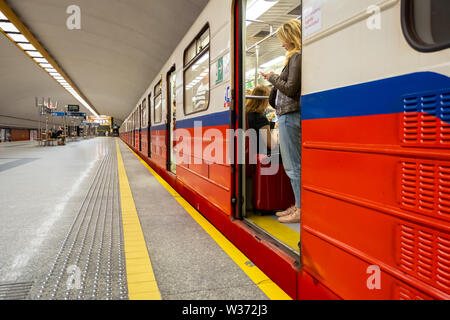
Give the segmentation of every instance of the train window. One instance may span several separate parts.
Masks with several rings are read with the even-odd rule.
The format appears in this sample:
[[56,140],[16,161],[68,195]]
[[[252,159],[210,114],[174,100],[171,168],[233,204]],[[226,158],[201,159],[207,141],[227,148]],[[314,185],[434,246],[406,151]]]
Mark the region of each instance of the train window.
[[134,127],[136,130],[139,129],[139,121],[138,112],[139,108],[138,110],[139,107],[135,109],[134,115],[135,123],[135,127]]
[[197,53],[201,52],[201,51],[209,45],[209,29],[208,29],[200,36],[197,42]]
[[197,50],[196,43],[194,43],[190,45],[190,47],[186,50],[185,57],[185,64],[187,64],[194,59],[197,53]]
[[208,106],[209,102],[209,52],[205,52],[200,58],[185,71],[185,83],[188,85],[185,85],[185,114],[189,114],[197,112],[206,110]]
[[142,112],[141,123],[143,128],[146,128],[148,123],[147,108],[147,101],[145,98],[142,103]]
[[162,122],[162,83],[161,81],[155,86],[154,93],[154,121],[155,123],[159,123]]
[[[209,106],[210,84],[210,63],[209,44],[210,42],[209,27],[207,26],[186,50],[185,53],[184,80],[184,108],[185,114],[190,114],[206,110]],[[195,56],[191,58],[193,52],[195,52]]]
[[142,119],[141,117],[142,107],[143,106],[139,105],[137,111],[138,125],[138,129],[141,129],[142,125]]
[[450,47],[450,1],[446,0],[403,0],[402,7],[402,25],[405,36],[411,46],[419,51],[426,52],[438,51]]
[[209,26],[207,25],[193,41],[185,51],[184,56],[184,62],[185,66],[186,66],[200,54],[205,48],[209,46],[210,40],[209,30]]

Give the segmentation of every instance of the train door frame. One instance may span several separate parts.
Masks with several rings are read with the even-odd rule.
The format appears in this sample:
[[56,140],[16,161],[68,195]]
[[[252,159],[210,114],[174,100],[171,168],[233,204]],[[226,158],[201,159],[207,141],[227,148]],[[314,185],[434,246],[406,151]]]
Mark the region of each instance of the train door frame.
[[[233,7],[234,28],[233,37],[233,69],[234,75],[232,78],[232,105],[230,114],[231,118],[230,125],[232,130],[236,132],[240,129],[244,129],[244,126],[241,115],[243,108],[243,88],[245,72],[244,71],[244,58],[241,40],[244,36],[243,29],[241,26],[241,22],[245,13],[245,9],[243,6],[243,0],[235,0]],[[232,214],[235,219],[243,220],[244,216],[243,212],[245,209],[245,199],[242,193],[242,178],[245,173],[244,171],[244,167],[238,160],[239,158],[238,137],[234,134],[232,147],[235,149],[233,151],[234,159],[231,159],[233,164],[231,181],[232,189]]]
[[174,137],[175,125],[173,117],[173,113],[172,88],[171,78],[174,74],[175,78],[175,86],[174,90],[176,95],[176,65],[174,64],[168,71],[166,76],[167,90],[166,95],[167,93],[167,100],[166,111],[167,111],[166,118],[167,116],[166,123],[167,123],[166,130],[167,130],[166,141],[167,148],[166,149],[167,154],[166,155],[166,163],[167,171],[173,174],[176,174],[176,162],[175,165],[175,169],[172,167],[174,163],[173,162]]
[[147,137],[148,147],[148,157],[151,158],[152,154],[152,112],[151,114],[152,106],[152,94],[150,93],[147,98],[147,102],[148,112],[147,117],[148,115],[148,133]]
[[[234,17],[233,48],[234,53],[233,58],[233,70],[234,74],[233,79],[232,106],[231,119],[232,129],[238,133],[234,135],[234,166],[232,172],[232,181],[233,189],[231,202],[232,201],[234,208],[233,214],[234,218],[238,219],[250,224],[252,224],[245,219],[247,207],[246,182],[247,184],[246,173],[246,165],[244,164],[245,154],[245,134],[247,126],[245,107],[246,100],[245,83],[245,71],[246,55],[245,48],[246,34],[245,19],[248,0],[235,0],[233,8]],[[293,251],[287,245],[267,231],[262,230],[262,232],[282,245],[290,251]],[[300,257],[301,255],[301,231],[298,241],[299,241]],[[304,3],[300,3],[301,12]]]

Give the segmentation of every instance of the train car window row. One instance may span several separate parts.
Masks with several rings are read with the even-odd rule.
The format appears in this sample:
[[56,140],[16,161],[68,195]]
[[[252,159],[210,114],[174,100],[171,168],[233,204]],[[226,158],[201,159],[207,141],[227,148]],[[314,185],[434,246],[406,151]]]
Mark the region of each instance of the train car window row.
[[402,7],[402,25],[404,32],[406,38],[412,47],[419,51],[426,52],[438,51],[450,47],[450,1],[446,0],[403,0]]
[[196,38],[185,51],[184,56],[184,113],[187,115],[207,110],[209,105],[210,87],[210,55],[209,51],[210,47],[210,43],[209,26],[207,26]]

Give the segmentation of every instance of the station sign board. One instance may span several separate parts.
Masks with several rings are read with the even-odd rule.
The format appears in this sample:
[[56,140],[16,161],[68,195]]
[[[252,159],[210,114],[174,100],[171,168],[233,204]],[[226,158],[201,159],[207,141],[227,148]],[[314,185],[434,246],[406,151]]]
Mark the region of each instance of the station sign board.
[[99,117],[90,117],[89,119],[89,123],[93,123],[97,124],[101,126],[109,126],[110,128],[112,120],[110,116],[101,116]]
[[79,105],[68,105],[68,112],[79,112],[80,110],[80,109]]
[[52,112],[52,114],[51,112],[52,116],[57,117],[63,117],[67,114],[64,112]]
[[84,117],[84,118],[86,117],[86,113],[76,112],[67,112],[66,115],[70,117]]

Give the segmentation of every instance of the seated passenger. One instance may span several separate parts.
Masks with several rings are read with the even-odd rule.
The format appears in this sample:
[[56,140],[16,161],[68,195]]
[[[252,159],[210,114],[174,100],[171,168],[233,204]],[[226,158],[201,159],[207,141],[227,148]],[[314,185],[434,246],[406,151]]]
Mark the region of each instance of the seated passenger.
[[59,127],[57,133],[56,132],[57,138],[63,143],[61,144],[65,144],[65,139],[66,135],[65,137],[64,131],[62,127]]
[[[272,127],[266,115],[266,112],[268,108],[269,104],[268,98],[259,99],[255,98],[247,98],[246,108],[248,124],[248,129],[252,129],[256,130],[257,136],[257,145],[259,150],[259,136],[261,136],[264,142],[269,150],[273,149],[278,143],[278,135],[276,129],[270,129],[275,126],[273,124]],[[266,86],[259,85],[252,91],[251,95],[254,96],[268,97],[270,93],[270,88]]]

